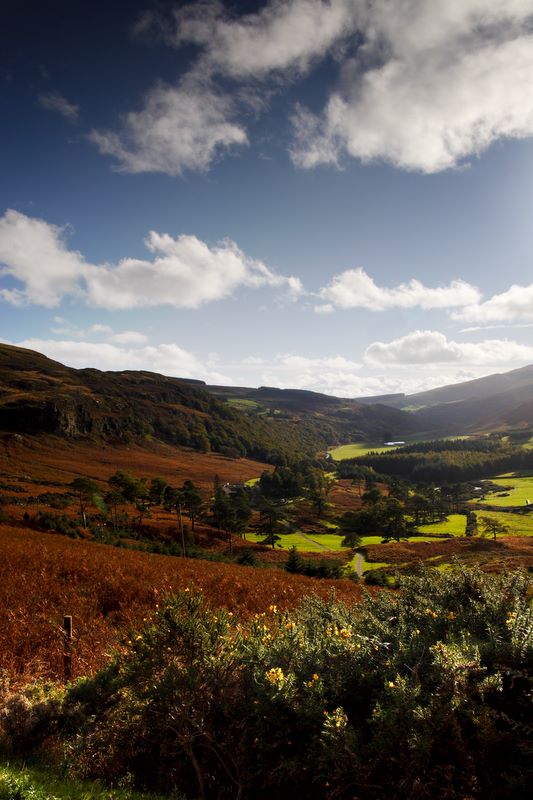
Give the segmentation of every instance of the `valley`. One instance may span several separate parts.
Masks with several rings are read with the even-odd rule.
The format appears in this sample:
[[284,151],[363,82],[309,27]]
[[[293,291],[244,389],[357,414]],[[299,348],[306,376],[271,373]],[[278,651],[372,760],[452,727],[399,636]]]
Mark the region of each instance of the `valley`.
[[[385,703],[382,693],[400,690],[405,646],[418,658],[444,640],[453,648],[455,625],[486,648],[478,619],[496,613],[499,638],[511,633],[508,623],[531,613],[521,582],[533,568],[533,451],[529,448],[530,429],[478,431],[451,430],[436,439],[443,407],[438,406],[437,421],[419,426],[418,413],[299,392],[202,387],[148,373],[102,373],[70,370],[30,352],[0,347],[3,385],[0,402],[0,607],[5,610],[0,625],[0,675],[4,683],[4,722],[0,721],[0,748],[25,757],[38,745],[48,764],[58,737],[70,741],[68,717],[85,749],[77,751],[82,775],[114,782],[136,767],[112,739],[117,731],[108,714],[130,715],[132,708],[123,699],[141,692],[135,703],[144,708],[158,674],[188,675],[184,692],[200,708],[206,695],[208,675],[215,681],[212,701],[238,743],[242,730],[256,731],[252,716],[244,727],[228,692],[270,709],[258,725],[263,731],[273,704],[296,703],[296,716],[315,715],[324,704],[334,729],[344,724],[336,709],[350,706],[352,673],[357,675],[372,703]],[[166,793],[171,785],[159,775],[137,771],[136,786]],[[409,603],[408,641],[397,637],[390,620],[405,613],[403,603]],[[75,637],[68,647],[69,673],[65,678],[64,615],[72,616]],[[472,617],[462,604],[473,584],[481,605]],[[194,796],[195,778],[184,763],[182,786]],[[180,723],[187,728],[190,713],[177,704]],[[13,733],[19,724],[33,732],[28,740]],[[26,708],[40,721],[37,729],[25,719]],[[380,686],[366,673],[371,661]],[[244,753],[239,767],[252,774]],[[173,671],[190,660],[187,672]],[[332,679],[337,658],[340,679]],[[160,723],[149,736],[161,737]],[[16,772],[11,785],[23,785]]]

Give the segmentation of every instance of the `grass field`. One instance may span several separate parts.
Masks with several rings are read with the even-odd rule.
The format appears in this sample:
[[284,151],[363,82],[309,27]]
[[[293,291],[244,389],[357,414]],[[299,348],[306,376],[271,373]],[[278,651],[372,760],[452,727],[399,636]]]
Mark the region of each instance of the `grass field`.
[[[343,445],[329,451],[333,460],[338,461],[349,459],[365,455],[370,452],[382,453],[395,450],[398,447],[390,446],[384,446],[382,442],[373,443],[363,442]],[[468,436],[452,436],[443,438],[452,441],[462,439],[468,439]],[[416,441],[406,439],[405,444],[415,444]]]
[[[315,536],[307,534],[308,538],[297,532],[286,534],[278,534],[280,537],[276,544],[276,548],[280,547],[287,550],[294,546],[298,551],[319,553],[320,552],[343,551],[346,549],[341,546],[342,536],[334,534],[318,534]],[[265,540],[265,534],[259,534],[247,533],[247,540],[252,542],[259,543]]]
[[244,411],[249,410],[253,410],[258,408],[258,403],[253,400],[242,398],[227,398],[226,404],[230,406]]
[[[319,553],[320,552],[346,552],[346,548],[342,546],[342,535],[334,534],[317,534],[315,535],[307,534],[308,538],[297,532],[287,534],[279,534],[280,538],[276,543],[276,548],[288,549],[295,546],[298,551]],[[378,544],[382,543],[383,537],[380,535],[370,535],[361,537],[361,547]],[[247,540],[256,543],[263,542],[266,537],[262,534],[257,534],[247,533]],[[431,536],[426,537],[417,537],[415,541],[431,541]]]
[[[487,516],[498,520],[509,526],[509,533],[506,535],[515,536],[533,536],[533,514],[528,515],[481,509],[475,509],[476,517]],[[451,534],[455,537],[464,535],[466,523],[464,515],[458,514],[448,516],[446,521],[428,525],[419,526],[419,531],[426,533],[447,533]]]
[[[506,507],[511,506],[522,507],[526,506],[527,502],[533,503],[533,477],[510,477],[491,478],[492,482],[502,487],[502,492],[507,495],[500,497],[496,494],[489,494],[479,502],[496,507]],[[478,504],[477,500],[472,499],[471,502],[474,506]],[[514,487],[511,489],[505,489],[510,486]]]
[[455,536],[462,536],[465,534],[466,522],[466,517],[462,514],[454,514],[449,516],[445,521],[424,525],[418,526],[418,530],[423,533],[438,534],[446,533]]
[[527,515],[494,511],[486,510],[480,510],[477,514],[478,517],[483,516],[494,518],[503,523],[509,526],[509,536],[533,536],[533,515]]
[[334,461],[339,461],[365,455],[371,451],[379,453],[397,449],[393,447],[386,447],[381,443],[372,444],[370,443],[357,443],[355,444],[348,444],[340,446],[329,451]]

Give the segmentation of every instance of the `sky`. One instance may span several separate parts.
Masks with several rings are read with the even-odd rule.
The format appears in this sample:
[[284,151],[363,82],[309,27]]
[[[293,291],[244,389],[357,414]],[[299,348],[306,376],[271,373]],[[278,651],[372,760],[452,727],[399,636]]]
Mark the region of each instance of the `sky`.
[[220,384],[309,389],[347,397],[418,391],[533,364],[533,0],[198,0],[192,3],[156,1],[6,0],[0,7],[0,341],[34,349],[70,366],[110,370],[143,369]]

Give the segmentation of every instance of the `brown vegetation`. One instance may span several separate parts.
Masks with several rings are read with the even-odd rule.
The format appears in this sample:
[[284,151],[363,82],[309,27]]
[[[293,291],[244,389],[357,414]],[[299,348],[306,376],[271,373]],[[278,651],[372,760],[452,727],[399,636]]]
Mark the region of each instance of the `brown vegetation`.
[[369,545],[365,547],[368,561],[385,562],[392,564],[403,564],[436,559],[450,562],[454,557],[465,562],[475,562],[496,571],[512,568],[533,566],[533,538],[525,537],[503,537],[498,541],[476,538],[445,539],[427,542],[413,540],[406,542]]
[[234,482],[243,481],[260,476],[263,471],[274,469],[270,465],[244,458],[232,459],[213,453],[202,453],[187,448],[168,445],[158,442],[147,443],[142,447],[138,445],[113,445],[102,443],[95,444],[78,441],[74,442],[52,436],[30,436],[15,434],[3,434],[0,439],[0,475],[17,478],[28,477],[27,486],[33,481],[58,482],[65,484],[80,476],[106,481],[118,468],[148,478],[162,476],[172,485],[180,484],[186,479],[192,480],[203,489],[212,489],[214,476],[218,474],[222,481]]
[[360,588],[348,581],[319,581],[273,569],[245,567],[149,554],[86,542],[52,534],[39,533],[8,525],[0,525],[0,607],[3,611],[0,621],[0,677],[3,670],[16,684],[39,677],[60,678],[62,669],[62,621],[65,614],[73,615],[75,636],[74,659],[74,676],[92,672],[106,662],[109,652],[124,640],[130,627],[137,628],[164,595],[188,587],[201,589],[211,604],[224,607],[244,618],[266,610],[272,603],[283,609],[294,607],[304,595],[313,593],[326,598],[333,589],[339,599],[352,603],[360,598]]

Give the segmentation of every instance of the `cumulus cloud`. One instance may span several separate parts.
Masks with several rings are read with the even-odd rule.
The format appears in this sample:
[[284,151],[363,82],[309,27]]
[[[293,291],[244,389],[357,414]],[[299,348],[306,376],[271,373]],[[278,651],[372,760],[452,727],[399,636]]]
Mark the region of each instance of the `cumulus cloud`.
[[70,122],[77,123],[79,116],[79,106],[71,103],[61,94],[58,92],[50,92],[39,95],[38,102],[44,109],[55,111],[59,113]]
[[12,276],[23,285],[23,289],[0,289],[0,297],[15,305],[30,303],[51,307],[56,306],[65,294],[77,295],[81,293],[80,280],[86,268],[84,258],[79,252],[69,250],[65,243],[66,228],[50,224],[40,219],[32,218],[13,210],[8,210],[0,220],[0,277]]
[[99,149],[102,154],[109,155],[119,160],[117,170],[129,173],[160,172],[175,176],[181,175],[185,170],[206,170],[218,153],[234,146],[247,145],[246,131],[234,121],[234,103],[229,96],[217,92],[214,88],[191,81],[178,86],[158,85],[148,92],[143,109],[130,112],[123,117],[120,131],[91,131],[89,138]]
[[330,284],[320,290],[319,295],[326,304],[315,307],[315,311],[322,313],[332,312],[333,307],[342,309],[359,308],[366,308],[373,311],[381,311],[392,308],[409,308],[418,307],[425,309],[447,308],[457,306],[463,306],[478,302],[481,296],[477,288],[461,280],[454,280],[448,285],[431,289],[415,279],[392,288],[381,287],[361,268],[346,271],[334,277]]
[[475,343],[450,341],[442,332],[417,330],[407,335],[386,343],[382,342],[374,342],[365,350],[364,359],[368,365],[401,365],[468,364],[477,366],[486,365],[508,365],[514,362],[526,363],[533,360],[533,346],[525,345],[514,341],[497,339],[487,340]]
[[197,45],[197,57],[176,86],[155,86],[148,94],[142,109],[125,115],[120,131],[92,131],[91,138],[102,152],[118,159],[120,170],[128,172],[160,171],[179,176],[185,169],[206,170],[217,155],[248,142],[247,134],[237,115],[249,107],[251,95],[261,105],[257,84],[261,80],[261,97],[307,74],[326,57],[333,57],[339,65],[338,78],[331,87],[323,112],[316,114],[297,103],[291,116],[295,135],[289,152],[295,165],[309,169],[321,164],[339,164],[345,154],[366,162],[382,159],[404,169],[432,173],[455,166],[501,138],[523,138],[533,135],[533,100],[529,88],[533,75],[532,9],[530,0],[465,0],[450,2],[430,0],[290,0],[268,0],[258,12],[238,15],[219,0],[201,0],[164,11],[150,10],[143,15],[135,29],[138,34],[154,33],[173,46]]
[[30,338],[22,341],[7,343],[41,352],[51,358],[74,368],[94,367],[103,370],[146,370],[174,377],[201,379],[212,382],[230,384],[231,380],[227,375],[214,371],[194,355],[175,344],[146,345],[142,347],[129,347],[118,344],[79,341]]
[[321,392],[351,396],[360,391],[365,381],[357,375],[361,367],[360,363],[339,355],[313,358],[292,353],[283,353],[270,358],[251,356],[242,360],[238,367],[240,374],[236,377],[236,381],[250,385],[265,385],[283,388],[303,389]]
[[385,370],[381,364],[365,365],[342,356],[336,356],[312,358],[293,354],[279,354],[270,358],[251,356],[240,361],[238,369],[230,368],[236,385],[258,386],[263,385],[315,391],[342,397],[358,397],[397,393],[412,393],[472,379],[490,373],[490,367],[466,367],[462,365],[439,363],[434,370],[429,364],[422,370],[406,370],[405,367],[387,364]]
[[533,321],[533,284],[526,286],[513,285],[506,291],[495,295],[484,302],[480,302],[467,306],[459,311],[453,312],[452,317],[457,320],[461,320],[486,324],[497,322],[506,322],[510,323],[522,321]]
[[22,284],[22,288],[0,288],[0,297],[12,304],[30,303],[51,307],[57,305],[65,295],[74,295],[91,305],[108,309],[126,309],[165,305],[181,308],[197,308],[203,304],[226,298],[243,285],[253,288],[268,287],[279,290],[287,299],[295,299],[304,291],[297,277],[281,275],[269,269],[263,262],[249,257],[230,239],[212,247],[192,235],[172,236],[151,231],[144,243],[152,255],[152,260],[125,258],[114,264],[88,264],[80,253],[67,248],[64,229],[10,210],[0,220],[0,277],[9,276]]
[[459,3],[428,0],[377,0],[358,3],[356,26],[365,43],[349,58],[345,59],[339,86],[330,96],[322,114],[316,115],[298,107],[293,119],[295,137],[290,155],[297,166],[310,168],[322,163],[337,163],[343,152],[363,161],[386,160],[401,168],[431,173],[455,166],[470,155],[480,153],[498,138],[523,138],[533,135],[533,99],[529,88],[533,75],[532,6],[527,0],[463,0]]
[[323,57],[338,40],[347,36],[353,28],[356,12],[354,0],[271,0],[259,12],[245,15],[239,18],[233,17],[219,0],[203,0],[174,10],[170,22],[157,15],[144,16],[140,28],[157,27],[167,40],[176,45],[190,42],[203,46],[202,67],[204,71],[216,71],[234,77],[263,77],[271,72],[290,69],[301,73],[306,72],[314,59]]

